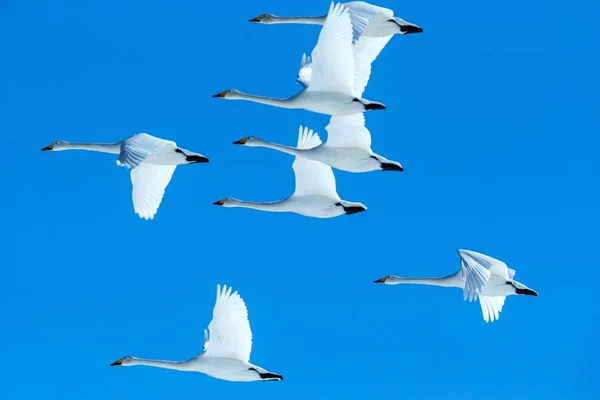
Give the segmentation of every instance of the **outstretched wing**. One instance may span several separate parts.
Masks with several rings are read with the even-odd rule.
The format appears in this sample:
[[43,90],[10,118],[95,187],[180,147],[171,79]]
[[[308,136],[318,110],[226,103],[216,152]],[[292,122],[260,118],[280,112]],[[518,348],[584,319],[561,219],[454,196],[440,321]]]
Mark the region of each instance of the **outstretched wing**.
[[491,266],[481,262],[472,256],[472,251],[460,249],[456,251],[461,259],[462,276],[463,284],[464,284],[463,291],[464,299],[469,298],[469,301],[476,300],[488,282],[491,275],[489,270]]
[[349,12],[341,3],[336,4],[332,2],[325,22],[321,30],[317,44],[312,52],[312,61],[313,67],[310,85],[306,90],[318,92],[335,92],[353,95],[354,89],[354,55],[352,41],[352,26]]
[[492,297],[479,295],[479,299],[484,319],[486,323],[490,321],[492,322],[499,319],[499,314],[502,310],[505,300],[505,296],[496,296]]
[[116,165],[128,167],[133,169],[137,167],[148,157],[168,145],[176,146],[174,142],[158,138],[145,133],[141,133],[132,136],[126,139],[121,142],[121,151]]
[[392,19],[394,14],[392,10],[372,5],[368,3],[360,1],[354,1],[343,4],[349,9],[352,23],[354,41],[356,42],[366,29],[372,20],[376,15],[380,14],[386,17],[386,20]]
[[310,83],[312,72],[312,65],[310,57],[311,56],[307,56],[304,52],[301,62],[297,77],[297,82],[306,88],[310,85]]
[[248,318],[248,314],[246,306],[243,300],[236,291],[232,293],[232,288],[225,285],[221,288],[218,284],[216,302],[213,311],[213,318],[209,325],[210,338],[207,344],[205,341],[205,348],[204,357],[230,358],[244,362],[249,362],[252,345],[252,334]]
[[369,151],[371,146],[371,135],[365,124],[365,117],[363,112],[344,116],[332,116],[329,124],[324,128],[328,131],[327,146],[349,148],[357,148]]
[[135,212],[142,218],[147,219],[153,219],[162,201],[166,187],[169,183],[176,168],[176,165],[158,165],[146,163],[142,163],[131,171],[131,179],[133,187],[132,192],[133,203]]
[[[331,167],[320,162],[310,160],[300,157],[296,157],[292,166],[295,174],[295,178],[296,186],[294,195],[299,196],[326,196],[339,199],[336,190],[335,178]],[[299,131],[297,148],[302,149],[310,149],[320,145],[322,143],[317,133],[315,133],[307,128],[300,126]]]

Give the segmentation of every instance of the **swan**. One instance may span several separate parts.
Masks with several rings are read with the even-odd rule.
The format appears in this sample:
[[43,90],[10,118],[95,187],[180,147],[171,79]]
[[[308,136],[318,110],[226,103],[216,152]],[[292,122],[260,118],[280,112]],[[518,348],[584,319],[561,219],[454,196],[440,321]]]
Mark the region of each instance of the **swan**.
[[[365,124],[365,117],[363,113],[344,116],[332,116],[329,124],[325,128],[328,134],[326,143],[312,148],[305,148],[301,149],[268,142],[252,136],[233,142],[233,144],[255,147],[265,147],[311,160],[318,161],[340,170],[351,172],[366,172],[378,170],[391,171],[403,171],[402,165],[396,161],[392,161],[371,151],[371,135]],[[298,75],[298,81],[308,87],[312,73],[310,58],[303,57]]]
[[317,44],[312,52],[313,68],[313,78],[310,85],[292,97],[283,99],[251,95],[239,91],[235,89],[228,89],[212,97],[234,100],[246,100],[282,108],[297,109],[303,109],[317,113],[329,115],[346,115],[373,110],[386,109],[382,103],[367,100],[361,97],[369,79],[371,71],[371,63],[379,53],[374,48],[370,48],[366,51],[356,51],[357,42],[353,49],[352,40],[352,26],[348,9],[341,5],[332,2],[326,20],[320,33]]
[[462,288],[465,301],[468,297],[470,301],[479,298],[482,311],[485,322],[497,320],[505,302],[505,297],[511,295],[519,295],[538,296],[537,292],[514,280],[515,270],[508,268],[504,262],[474,251],[460,249],[456,251],[461,259],[461,269],[452,275],[440,278],[404,278],[390,275],[373,282],[390,285],[407,283]]
[[[336,191],[335,178],[331,168],[323,163],[299,157],[296,157],[292,166],[294,171],[296,184],[295,191],[290,197],[279,201],[266,203],[246,202],[231,198],[225,198],[214,203],[215,205],[227,207],[241,207],[272,212],[293,212],[305,216],[320,218],[330,218],[342,215],[349,215],[365,211],[367,207],[360,203],[341,200]],[[316,133],[300,125],[297,149],[309,149],[320,145],[321,141]]]
[[[377,37],[382,37],[391,36],[395,34],[406,34],[423,32],[422,28],[415,24],[394,16],[394,12],[391,10],[360,1],[355,1],[342,4],[349,10],[353,28],[353,32],[354,40],[357,40],[363,33],[370,36]],[[270,25],[273,24],[299,24],[322,25],[326,22],[326,15],[315,17],[282,17],[266,13],[248,21],[251,22]]]
[[155,360],[150,360],[127,356],[114,362],[109,366],[127,366],[142,365],[184,371],[192,371],[204,373],[214,378],[230,381],[245,382],[267,380],[283,380],[282,375],[269,372],[249,362],[252,345],[252,334],[248,318],[247,307],[237,291],[233,292],[231,287],[217,285],[217,294],[216,301],[213,311],[213,318],[208,327],[210,333],[204,330],[204,348],[200,355],[185,361],[179,362]]
[[205,163],[209,161],[208,157],[177,147],[175,142],[166,140],[144,133],[136,134],[116,143],[72,143],[64,141],[56,141],[41,150],[46,151],[85,150],[115,154],[118,155],[117,165],[126,167],[131,169],[131,179],[133,187],[132,193],[134,212],[144,219],[153,219],[161,203],[165,190],[171,179],[177,165],[197,163]]

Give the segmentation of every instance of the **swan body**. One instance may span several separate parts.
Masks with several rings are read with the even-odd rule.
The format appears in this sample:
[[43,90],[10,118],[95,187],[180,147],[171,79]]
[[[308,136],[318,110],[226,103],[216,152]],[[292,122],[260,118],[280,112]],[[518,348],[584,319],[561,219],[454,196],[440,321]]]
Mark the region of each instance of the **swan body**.
[[178,147],[175,142],[155,137],[145,133],[141,133],[129,137],[119,142],[113,143],[73,143],[62,141],[56,141],[41,150],[46,151],[86,150],[114,154],[118,155],[117,165],[126,167],[131,169],[131,179],[133,187],[132,195],[134,210],[142,219],[153,219],[162,201],[165,190],[171,179],[177,165],[209,162],[208,157]]
[[308,86],[297,94],[289,98],[275,98],[246,94],[234,89],[229,89],[215,95],[213,97],[235,100],[246,100],[282,108],[303,109],[317,113],[329,115],[348,115],[373,110],[386,109],[383,104],[361,98],[371,73],[371,64],[380,52],[370,48],[366,51],[356,50],[361,48],[359,43],[353,46],[352,25],[348,9],[341,5],[332,2],[325,22],[321,30],[317,44],[312,52],[313,76]]
[[364,114],[355,114],[347,116],[332,117],[330,123],[326,128],[328,132],[328,141],[313,148],[298,148],[267,142],[255,137],[247,137],[233,143],[250,147],[265,147],[306,159],[320,162],[340,170],[359,173],[378,170],[393,171],[403,171],[402,165],[396,161],[392,161],[373,152],[370,147],[371,140],[369,131],[364,127]]
[[181,362],[157,360],[149,360],[127,356],[116,361],[110,366],[129,366],[142,365],[184,371],[200,372],[215,378],[230,381],[244,382],[266,380],[283,380],[282,375],[272,373],[249,362],[252,345],[252,333],[250,327],[246,305],[237,292],[232,292],[231,287],[218,285],[216,302],[213,311],[213,318],[209,325],[210,334],[205,329],[204,336],[204,349],[199,356]]
[[515,270],[508,268],[504,262],[483,254],[468,250],[459,249],[457,252],[461,260],[461,269],[451,275],[440,278],[405,278],[392,275],[379,279],[373,282],[390,285],[401,284],[418,284],[448,287],[455,287],[463,289],[464,299],[471,301],[479,299],[485,322],[497,320],[504,304],[506,296],[515,295],[539,296],[536,291],[513,279],[515,274]]
[[[342,4],[349,10],[353,28],[354,39],[357,40],[363,34],[373,37],[384,37],[396,34],[406,34],[423,32],[422,28],[415,24],[394,16],[394,12],[391,10],[360,1],[355,1]],[[322,25],[325,23],[327,15],[312,17],[282,17],[271,14],[263,14],[248,21],[251,22],[270,25],[275,24],[299,24]]]
[[[240,207],[272,212],[291,212],[310,217],[323,218],[329,218],[361,212],[367,209],[363,204],[341,200],[336,190],[335,177],[329,165],[297,155],[293,165],[296,183],[295,192],[289,197],[279,201],[264,203],[242,201],[234,198],[225,198],[212,204],[225,207]],[[321,145],[321,141],[315,133],[307,128],[300,127],[299,131],[297,148],[289,148],[296,150],[307,150]]]

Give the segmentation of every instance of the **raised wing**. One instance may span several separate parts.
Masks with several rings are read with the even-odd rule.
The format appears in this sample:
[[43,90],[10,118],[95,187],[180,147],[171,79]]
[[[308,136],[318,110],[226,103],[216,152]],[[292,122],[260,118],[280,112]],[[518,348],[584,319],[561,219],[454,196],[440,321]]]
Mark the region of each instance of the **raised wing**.
[[363,112],[344,116],[332,116],[329,124],[324,128],[328,131],[327,145],[333,147],[356,148],[366,150],[370,150],[371,144],[371,136],[369,131],[365,125],[365,118]]
[[463,291],[464,299],[469,298],[469,301],[476,300],[490,279],[491,274],[489,269],[491,265],[480,263],[479,260],[471,256],[471,251],[459,249],[457,252],[461,260],[462,277],[464,286]]
[[245,362],[249,362],[252,345],[252,334],[248,318],[248,314],[246,306],[243,300],[236,291],[232,293],[232,288],[225,285],[221,288],[218,284],[216,302],[213,311],[213,318],[209,325],[210,337],[208,343],[205,343],[205,351],[203,355],[206,357],[228,358]]
[[492,297],[484,296],[479,296],[479,299],[482,311],[483,317],[486,323],[490,321],[492,322],[499,319],[499,314],[502,310],[505,300],[505,296],[496,296]]
[[118,165],[127,167],[132,169],[137,167],[149,156],[155,153],[164,147],[170,144],[175,146],[174,142],[158,138],[145,133],[141,133],[132,136],[126,139],[121,142],[121,150],[117,164]]
[[310,85],[310,83],[312,72],[312,65],[310,57],[304,53],[302,57],[300,68],[297,77],[297,82],[306,88]]
[[165,190],[171,179],[176,167],[175,165],[159,165],[146,163],[142,163],[131,171],[131,179],[133,187],[132,194],[134,209],[137,214],[142,218],[147,219],[153,219],[160,205],[164,195]]
[[392,19],[394,14],[392,10],[372,5],[368,3],[360,1],[354,1],[343,4],[349,9],[352,23],[354,41],[357,41],[363,33],[371,21],[376,15],[381,14],[386,17],[386,20]]
[[331,92],[342,93],[354,96],[354,55],[352,43],[352,26],[348,10],[341,3],[336,4],[332,2],[325,22],[321,30],[317,44],[312,52],[312,62],[313,66],[310,86],[305,90],[319,92]]
[[374,30],[378,24],[383,24],[390,18],[380,13],[373,17],[370,24],[359,38],[354,45],[354,91],[356,96],[361,98],[370,78],[371,70],[371,65],[391,39],[392,35],[378,37],[369,35],[369,31]]
[[[335,178],[331,167],[323,163],[306,159],[297,156],[292,166],[295,174],[296,187],[294,195],[299,196],[326,196],[339,199],[336,190]],[[297,148],[302,149],[309,149],[318,146],[322,143],[317,134],[307,128],[300,126],[299,131]]]
[[499,260],[484,254],[469,250],[460,250],[465,256],[489,270],[491,274],[500,276],[506,280],[512,279],[516,271],[509,269],[505,263]]

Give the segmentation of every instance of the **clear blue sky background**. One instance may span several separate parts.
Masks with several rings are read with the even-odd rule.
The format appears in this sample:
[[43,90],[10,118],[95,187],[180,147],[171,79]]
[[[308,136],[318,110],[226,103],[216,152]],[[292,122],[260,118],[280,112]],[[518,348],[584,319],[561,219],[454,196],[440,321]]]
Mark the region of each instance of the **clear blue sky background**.
[[[340,196],[369,205],[368,212],[326,220],[214,207],[211,203],[227,195],[256,201],[281,199],[293,191],[292,157],[269,150],[234,147],[230,142],[249,135],[294,145],[299,123],[315,129],[325,138],[326,116],[211,98],[213,94],[230,87],[261,94],[286,97],[301,89],[294,81],[302,52],[310,52],[320,31],[316,26],[258,26],[245,21],[265,11],[283,15],[318,15],[327,12],[329,1],[281,2],[273,0],[220,2],[53,1],[0,1],[0,128],[4,150],[0,208],[2,239],[0,349],[3,399],[234,398],[261,399],[587,399],[598,398],[598,247],[600,62],[597,1],[379,1],[425,29],[425,33],[394,38],[376,61],[365,97],[386,103],[387,110],[367,114],[374,150],[404,163],[405,173],[336,174]],[[246,301],[255,338],[251,361],[285,376],[284,382],[231,383],[196,374],[140,367],[111,369],[109,363],[124,355],[181,360],[200,353],[203,330],[210,321],[217,282],[233,285]],[[178,167],[154,222],[141,220],[133,212],[128,171],[115,166],[115,156],[85,152],[43,153],[39,149],[55,140],[114,142],[137,132],[148,132],[209,156],[211,163]],[[463,302],[460,290],[418,286],[386,287],[370,283],[383,275],[441,276],[459,269],[455,248],[469,248],[501,259],[517,271],[517,279],[540,292],[540,297],[509,297],[499,321],[485,325],[479,304]]]

